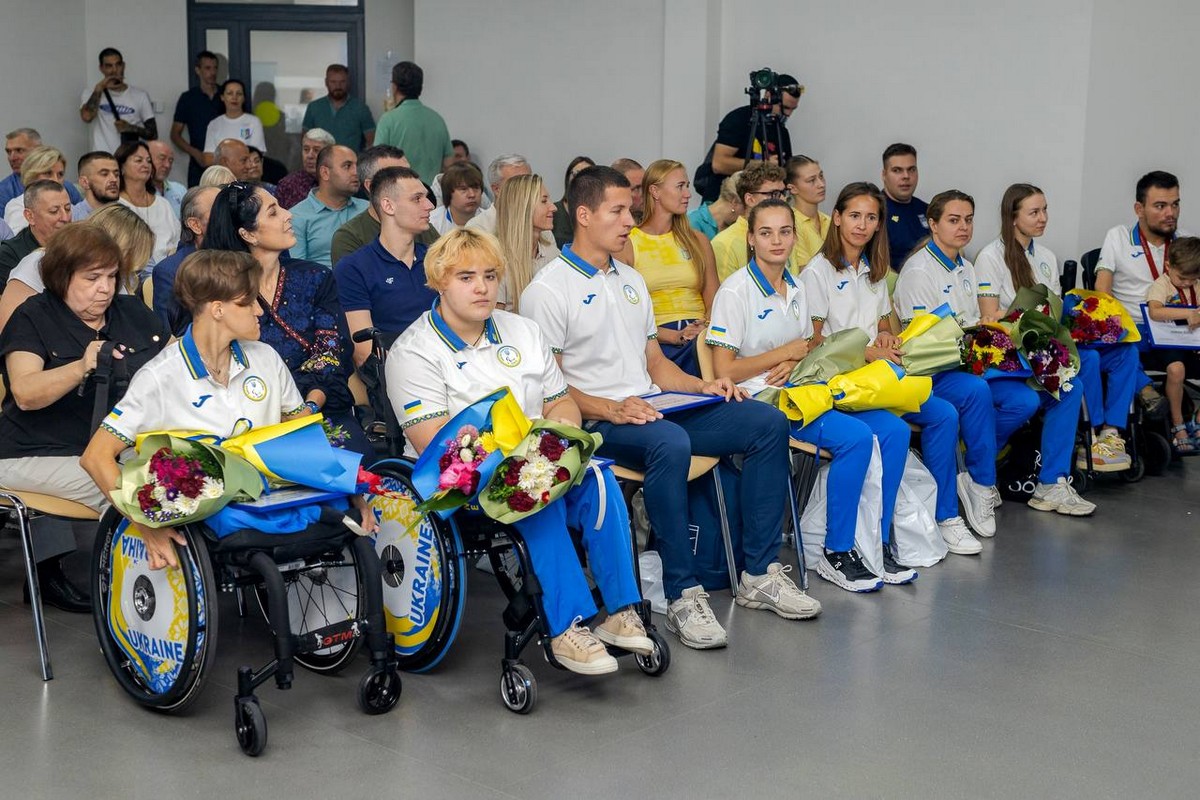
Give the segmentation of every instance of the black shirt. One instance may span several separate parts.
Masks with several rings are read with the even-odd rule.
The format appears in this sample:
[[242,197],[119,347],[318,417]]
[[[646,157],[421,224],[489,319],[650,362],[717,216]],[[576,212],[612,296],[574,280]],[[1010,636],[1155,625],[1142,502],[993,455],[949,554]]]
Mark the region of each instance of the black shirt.
[[[130,376],[163,348],[169,337],[160,319],[136,297],[117,296],[108,310],[104,327],[98,331],[88,326],[55,295],[45,291],[28,299],[16,310],[0,335],[0,368],[7,391],[0,414],[0,459],[33,456],[80,456],[93,434],[92,419],[96,385],[94,377],[88,377],[82,397],[74,387],[57,401],[41,409],[26,411],[19,409],[14,400],[7,372],[6,355],[15,352],[30,352],[42,358],[46,371],[80,360],[88,344],[97,339],[115,341],[127,347],[125,358]],[[109,407],[115,405],[123,391],[110,390]]]
[[726,145],[735,149],[737,158],[744,161],[748,158],[762,158],[764,153],[768,156],[777,155],[776,150],[782,148],[778,161],[782,167],[792,155],[792,146],[785,118],[781,116],[778,127],[779,141],[775,141],[773,132],[768,125],[766,145],[762,143],[758,131],[748,154],[746,145],[750,140],[752,108],[748,104],[732,110],[723,118],[719,125],[715,144],[710,150],[705,161],[696,171],[695,180],[696,187],[706,202],[715,201],[719,195],[720,185],[725,176],[712,172],[712,159],[716,144]]
[[42,246],[37,240],[33,233],[31,228],[27,226],[13,237],[0,243],[0,285],[6,282],[11,272],[23,258]]
[[[185,124],[190,145],[203,151],[208,126],[211,121],[224,113],[224,104],[218,91],[211,99],[198,86],[194,86],[180,95],[176,105],[173,121]],[[188,186],[197,186],[205,166],[191,159],[189,163]]]

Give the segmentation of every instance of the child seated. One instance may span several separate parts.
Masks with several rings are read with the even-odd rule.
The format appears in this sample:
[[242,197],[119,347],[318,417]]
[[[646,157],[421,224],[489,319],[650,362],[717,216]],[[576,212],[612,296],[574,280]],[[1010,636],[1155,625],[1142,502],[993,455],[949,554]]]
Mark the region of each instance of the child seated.
[[[1164,266],[1164,272],[1151,285],[1146,295],[1149,317],[1155,321],[1183,320],[1192,331],[1200,326],[1200,312],[1198,308],[1196,283],[1200,278],[1200,237],[1180,237],[1170,243]],[[1166,370],[1166,391],[1171,417],[1172,446],[1177,454],[1194,453],[1200,446],[1200,429],[1195,418],[1184,423],[1182,405],[1185,378],[1200,378],[1200,353],[1191,350],[1169,349],[1153,349],[1142,356],[1146,368]]]

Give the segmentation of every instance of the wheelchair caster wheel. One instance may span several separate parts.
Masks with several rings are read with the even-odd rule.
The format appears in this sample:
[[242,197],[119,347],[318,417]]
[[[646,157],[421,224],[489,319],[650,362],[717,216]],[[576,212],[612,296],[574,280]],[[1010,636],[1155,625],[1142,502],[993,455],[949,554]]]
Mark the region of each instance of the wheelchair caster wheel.
[[516,664],[511,667],[506,667],[502,674],[500,685],[501,697],[506,707],[513,712],[520,714],[529,714],[533,709],[537,698],[536,681],[531,671],[525,664]]
[[1120,473],[1122,481],[1128,483],[1135,483],[1140,481],[1146,475],[1146,466],[1144,458],[1137,458],[1132,464],[1130,468]]
[[246,755],[254,757],[260,755],[266,747],[268,735],[267,722],[257,698],[252,695],[248,698],[235,698],[235,731],[239,746]]
[[394,668],[369,671],[360,681],[357,697],[360,710],[369,715],[377,715],[389,712],[398,703],[402,689],[400,674]]
[[648,676],[657,677],[667,672],[671,662],[670,649],[664,637],[656,631],[648,631],[647,635],[654,644],[654,651],[649,655],[635,655],[635,660],[640,670]]

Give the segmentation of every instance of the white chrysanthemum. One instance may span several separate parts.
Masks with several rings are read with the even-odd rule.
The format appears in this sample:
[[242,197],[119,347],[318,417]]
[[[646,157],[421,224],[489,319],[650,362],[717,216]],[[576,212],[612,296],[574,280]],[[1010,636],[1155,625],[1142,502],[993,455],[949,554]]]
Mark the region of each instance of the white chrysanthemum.
[[184,495],[180,494],[175,503],[177,509],[180,514],[189,515],[196,513],[199,509],[200,502],[198,498],[189,498]]
[[459,452],[459,460],[465,464],[471,464],[475,459],[475,455],[472,449],[464,446]]
[[210,477],[206,477],[201,488],[200,497],[204,499],[214,499],[218,498],[223,494],[224,490],[223,482],[217,479]]
[[529,456],[526,464],[522,466],[519,476],[518,488],[536,497],[552,487],[557,467],[543,455],[534,453]]
[[152,491],[153,498],[161,504],[167,501],[167,489],[162,485],[156,483]]

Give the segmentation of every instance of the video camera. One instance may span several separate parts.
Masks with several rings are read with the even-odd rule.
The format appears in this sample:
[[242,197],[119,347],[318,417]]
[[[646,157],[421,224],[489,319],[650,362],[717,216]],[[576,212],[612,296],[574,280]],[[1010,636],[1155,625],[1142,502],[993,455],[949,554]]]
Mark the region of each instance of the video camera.
[[781,93],[785,91],[795,97],[799,97],[804,93],[805,87],[795,82],[791,76],[782,76],[769,67],[765,67],[748,73],[750,86],[743,91],[751,97],[751,105],[763,112],[769,112],[773,106],[782,103]]

